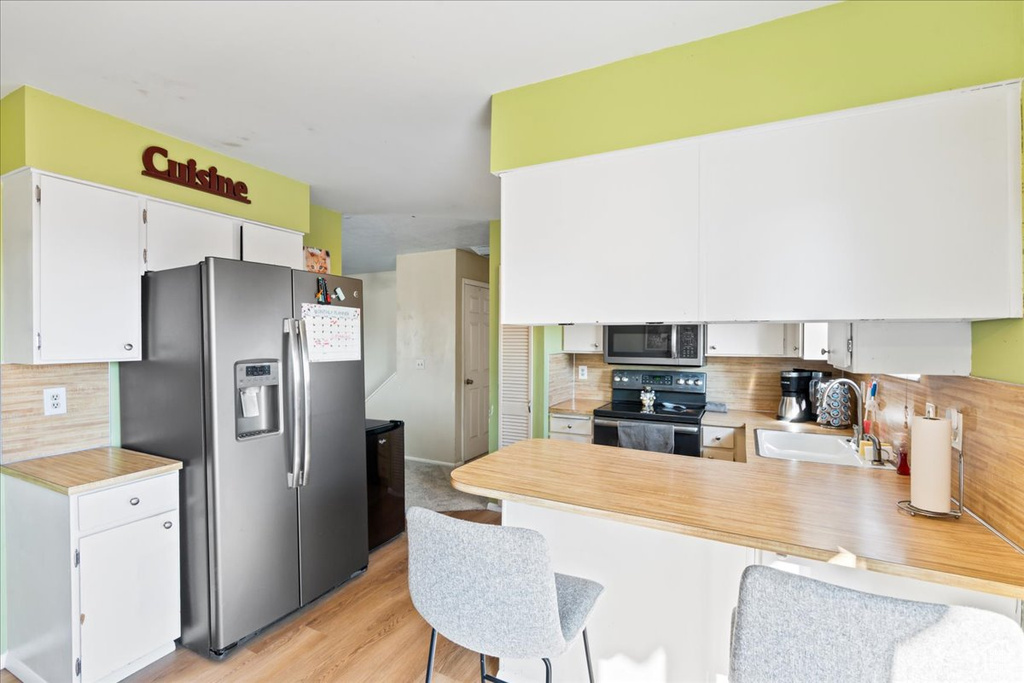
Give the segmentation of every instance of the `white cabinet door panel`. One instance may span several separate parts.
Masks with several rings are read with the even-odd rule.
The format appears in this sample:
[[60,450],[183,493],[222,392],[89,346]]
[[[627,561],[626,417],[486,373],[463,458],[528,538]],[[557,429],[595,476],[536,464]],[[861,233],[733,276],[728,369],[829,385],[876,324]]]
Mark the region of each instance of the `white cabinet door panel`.
[[576,324],[563,326],[563,351],[569,353],[587,353],[594,354],[603,353],[603,341],[604,327],[600,325],[584,324]]
[[733,324],[708,324],[706,332],[708,356],[786,356],[786,325],[781,323],[735,323]]
[[[858,110],[815,120],[706,138],[701,145],[701,228],[703,317],[709,321],[1001,318],[1021,315],[1020,133],[1020,88],[1018,84]],[[793,295],[786,294],[794,276],[800,284]]]
[[82,669],[83,682],[95,681],[170,642],[180,635],[179,539],[178,514],[175,510],[83,538],[80,542],[81,565],[80,571]]
[[828,335],[829,323],[804,323],[802,326],[802,346],[803,352],[802,357],[806,360],[828,360],[828,344],[829,340]]
[[208,256],[240,259],[240,237],[238,224],[228,217],[153,200],[148,200],[147,205],[147,230],[148,270],[156,271],[197,264]]
[[40,228],[39,312],[40,358],[43,362],[108,361],[139,359],[141,351],[141,274],[142,236],[139,198],[132,195],[48,176],[40,176],[41,195],[39,212]]
[[603,155],[514,171],[502,175],[501,324],[689,322],[697,320],[698,151],[695,142]]
[[304,270],[303,245],[302,233],[251,223],[243,223],[241,227],[242,245],[242,259],[246,261],[279,265],[300,270]]

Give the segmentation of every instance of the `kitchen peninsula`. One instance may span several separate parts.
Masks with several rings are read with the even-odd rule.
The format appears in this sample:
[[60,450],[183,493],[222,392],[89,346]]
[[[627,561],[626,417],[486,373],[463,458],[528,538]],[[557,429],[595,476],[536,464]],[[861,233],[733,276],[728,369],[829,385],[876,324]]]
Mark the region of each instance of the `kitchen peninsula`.
[[[591,626],[593,646],[602,665],[642,680],[704,679],[727,670],[730,619],[742,568],[753,563],[770,563],[778,553],[790,564],[800,557],[831,572],[845,572],[855,585],[912,598],[983,606],[1013,616],[1024,596],[1024,556],[972,517],[953,522],[910,517],[897,511],[895,502],[908,497],[910,482],[892,472],[755,458],[743,463],[684,457],[536,438],[513,445],[452,471],[452,483],[458,490],[504,500],[503,524],[540,529],[551,543],[556,571],[579,574],[604,583],[608,592]],[[502,661],[502,672],[531,677],[531,669]],[[560,667],[570,669],[583,658],[570,649]]]

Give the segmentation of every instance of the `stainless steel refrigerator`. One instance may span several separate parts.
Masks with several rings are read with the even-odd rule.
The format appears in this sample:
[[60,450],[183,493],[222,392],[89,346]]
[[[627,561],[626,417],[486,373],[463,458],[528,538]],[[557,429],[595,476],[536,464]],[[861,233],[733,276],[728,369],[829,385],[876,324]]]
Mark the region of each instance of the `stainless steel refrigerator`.
[[238,642],[365,570],[368,557],[361,307],[361,281],[324,275],[331,303],[317,305],[318,275],[277,266],[210,258],[195,266],[145,274],[144,281],[144,360],[120,365],[121,434],[124,447],[184,461],[181,483],[182,526],[182,644],[204,655],[218,657],[227,654]]

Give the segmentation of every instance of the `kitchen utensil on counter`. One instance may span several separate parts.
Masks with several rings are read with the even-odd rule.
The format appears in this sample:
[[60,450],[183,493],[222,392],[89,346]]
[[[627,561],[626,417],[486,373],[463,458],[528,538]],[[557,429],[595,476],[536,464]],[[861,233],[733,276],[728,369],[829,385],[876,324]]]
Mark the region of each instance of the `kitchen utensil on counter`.
[[812,371],[808,389],[808,397],[812,419],[817,420],[819,411],[818,396],[819,398],[818,387],[828,383],[832,378],[832,373],[829,371]]
[[828,395],[823,395],[829,382],[821,381],[817,386],[815,400],[819,406],[818,424],[830,428],[843,429],[851,426],[851,400],[849,387],[845,385],[833,386]]
[[950,474],[953,437],[953,427],[948,419],[924,416],[913,418],[911,425],[911,455],[914,460],[914,469],[911,479],[911,499],[897,502],[898,507],[911,514],[938,518],[957,519],[963,514],[964,468],[963,452],[958,450],[959,493],[957,510],[951,510],[950,495],[951,478]]
[[795,423],[812,421],[813,416],[810,404],[809,385],[812,378],[812,373],[806,370],[794,369],[780,372],[780,384],[782,394],[777,413],[777,419]]

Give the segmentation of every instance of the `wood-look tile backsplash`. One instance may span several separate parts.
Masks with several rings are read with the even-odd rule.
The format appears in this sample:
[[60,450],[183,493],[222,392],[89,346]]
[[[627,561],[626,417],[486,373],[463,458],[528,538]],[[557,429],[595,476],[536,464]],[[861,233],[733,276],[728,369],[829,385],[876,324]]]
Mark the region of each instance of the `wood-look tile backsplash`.
[[[708,401],[725,402],[731,410],[738,410],[773,413],[777,410],[781,394],[779,379],[779,372],[797,367],[813,370],[833,371],[825,362],[795,359],[755,358],[708,358],[705,366],[700,368],[672,368],[680,370],[693,370],[707,373]],[[605,363],[602,354],[575,354],[575,367],[585,365],[588,369],[588,378],[584,380],[576,379],[570,390],[575,392],[575,398],[582,398],[608,401],[611,397],[611,376],[613,367]],[[561,386],[556,387],[556,379],[553,374],[549,377],[550,387],[549,400],[555,404],[555,396],[565,394],[565,388]],[[556,355],[567,357],[567,362],[559,359],[558,363],[573,363],[573,354],[556,354],[551,357],[550,366],[554,368]],[[570,384],[575,375],[571,372],[568,377]],[[563,381],[560,374],[558,381]]]
[[[109,386],[108,363],[92,363],[88,364],[36,365],[0,364],[0,462],[7,463],[99,446],[109,445]],[[67,414],[54,416],[43,416],[43,389],[65,386],[67,397]]]

